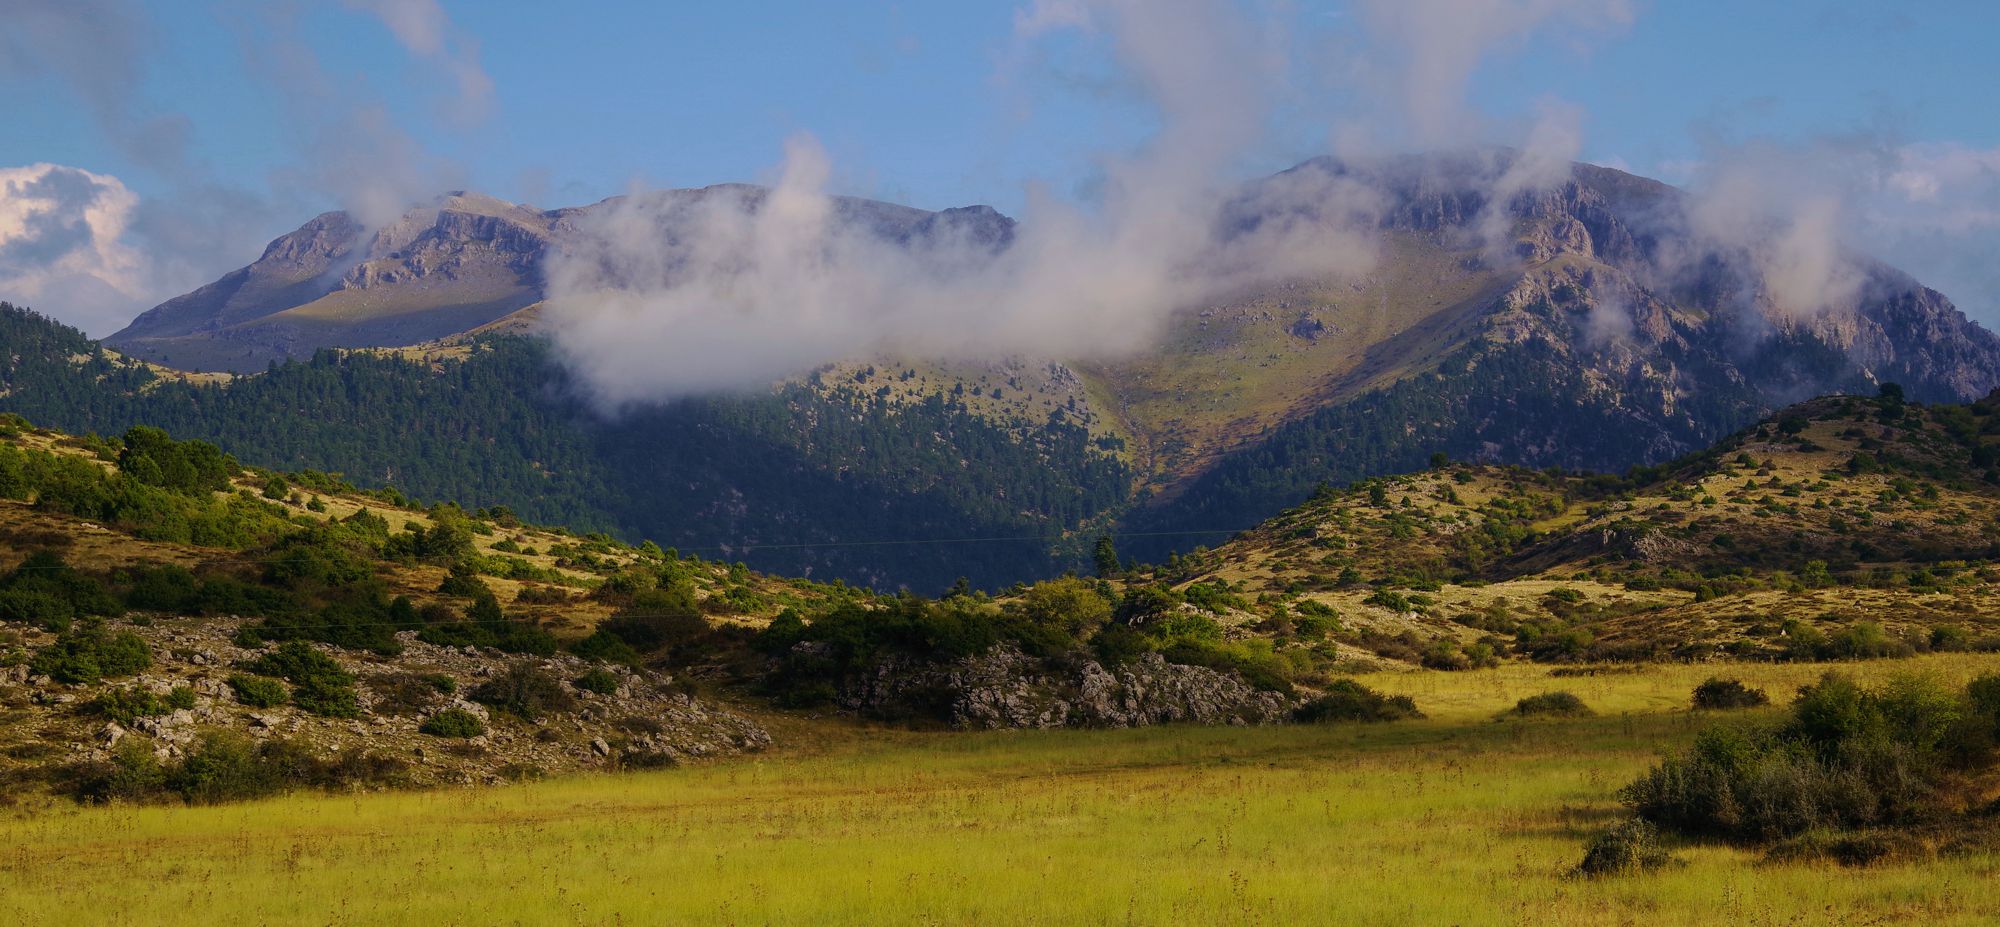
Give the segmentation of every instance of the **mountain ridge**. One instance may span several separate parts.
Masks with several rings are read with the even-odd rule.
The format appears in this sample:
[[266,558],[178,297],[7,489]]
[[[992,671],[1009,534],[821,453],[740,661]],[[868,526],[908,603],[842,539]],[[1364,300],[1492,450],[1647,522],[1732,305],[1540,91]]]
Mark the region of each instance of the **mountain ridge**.
[[[1660,255],[1689,251],[1682,192],[1605,167],[1571,166],[1569,178],[1495,197],[1518,154],[1490,152],[1444,159],[1356,164],[1317,159],[1264,182],[1292,192],[1351,182],[1396,194],[1375,207],[1383,257],[1358,278],[1302,278],[1250,289],[1176,313],[1154,352],[1093,363],[1026,357],[977,362],[879,358],[838,362],[762,393],[674,402],[609,421],[574,406],[575,389],[537,343],[537,302],[482,304],[482,325],[410,347],[365,349],[411,361],[408,367],[335,358],[242,378],[215,392],[130,384],[136,404],[58,390],[59,400],[10,399],[23,413],[67,428],[112,430],[158,415],[179,433],[226,440],[260,463],[341,470],[374,485],[393,481],[426,495],[529,506],[533,516],[683,544],[741,544],[758,565],[801,574],[825,566],[858,583],[943,587],[953,564],[882,551],[778,555],[769,546],[953,534],[1043,535],[1041,554],[1007,555],[1005,569],[971,571],[982,584],[1047,574],[1082,563],[1088,537],[1104,531],[1156,537],[1134,553],[1159,558],[1209,532],[1254,524],[1316,488],[1419,467],[1436,451],[1461,460],[1614,471],[1688,454],[1795,400],[1825,392],[1867,393],[1892,380],[1920,401],[1967,401],[2000,384],[2000,342],[1933,291],[1887,266],[1869,263],[1858,303],[1845,313],[1779,313],[1746,255],[1719,249],[1664,273]],[[413,292],[452,273],[447,239],[517,207],[470,196],[399,226],[358,258],[334,242],[340,217],[320,216],[316,233],[273,243],[268,272],[235,281],[250,296],[314,282],[336,265],[358,292]],[[959,222],[1004,249],[1013,221],[983,206],[935,212],[843,198],[835,212],[884,240],[908,242]],[[446,404],[420,412],[421,440],[364,420],[361,406],[284,399],[310,381],[316,394],[336,397],[325,377],[387,409],[420,395]],[[649,215],[668,216],[713,197],[761,198],[761,187],[729,185],[654,193]],[[936,447],[815,438],[828,423],[859,421],[869,430],[921,429]],[[228,422],[244,409],[288,409],[296,435],[267,435]],[[1283,200],[1253,188],[1244,201],[1285,222],[1338,199]],[[1013,464],[1033,460],[1074,472],[1055,482],[1019,479]],[[250,327],[312,315],[290,307],[274,316],[239,310]],[[880,458],[893,445],[928,461],[914,470]],[[553,228],[576,219],[574,210],[529,211]],[[1112,491],[1106,455],[1125,468],[1129,489]],[[781,466],[749,466],[729,454],[776,454]],[[310,433],[339,445],[336,453],[299,444]],[[712,500],[705,508],[671,501],[691,494]],[[956,510],[962,531],[939,532]],[[502,275],[518,283],[529,264]]]

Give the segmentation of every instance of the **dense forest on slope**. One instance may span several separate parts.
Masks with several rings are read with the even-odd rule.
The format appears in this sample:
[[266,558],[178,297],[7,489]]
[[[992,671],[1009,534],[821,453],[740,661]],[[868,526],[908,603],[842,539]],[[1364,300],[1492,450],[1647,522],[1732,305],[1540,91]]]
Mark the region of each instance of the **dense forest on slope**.
[[[115,433],[141,423],[212,441],[256,466],[338,472],[362,485],[391,485],[418,498],[462,500],[472,506],[506,504],[528,518],[746,560],[769,570],[939,590],[961,575],[991,587],[1069,567],[1080,544],[1053,545],[1050,536],[1116,512],[1128,500],[1130,479],[1124,465],[1094,448],[1086,430],[1057,419],[1024,433],[998,427],[945,397],[894,407],[859,391],[794,384],[757,396],[686,400],[605,420],[578,401],[541,341],[509,336],[482,342],[463,360],[426,364],[391,356],[328,351],[223,385],[183,382],[109,359],[86,337],[25,310],[0,304],[0,341],[9,351],[1,407],[63,430]],[[910,543],[942,538],[1010,538],[975,544]]]

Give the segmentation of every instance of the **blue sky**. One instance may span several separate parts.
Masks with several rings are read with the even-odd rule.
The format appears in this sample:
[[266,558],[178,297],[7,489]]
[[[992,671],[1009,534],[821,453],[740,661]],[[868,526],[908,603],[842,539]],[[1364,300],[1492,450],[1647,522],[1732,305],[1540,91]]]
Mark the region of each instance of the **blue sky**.
[[[263,241],[352,196],[353,175],[396,161],[406,196],[429,184],[461,185],[546,207],[591,202],[639,183],[672,187],[769,178],[789,137],[810,132],[830,155],[835,190],[936,208],[980,202],[1017,212],[1032,182],[1066,198],[1089,199],[1103,158],[1141,149],[1157,127],[1157,109],[1114,65],[1104,36],[1074,31],[1024,37],[1016,23],[1028,1],[891,2],[590,3],[441,0],[438,46],[426,51],[393,30],[388,0],[263,4],[240,0],[77,0],[103,23],[121,23],[128,48],[109,37],[48,53],[70,61],[0,65],[0,167],[52,163],[115,178],[143,203],[208,202],[223,232],[182,236],[187,250],[158,284],[177,287],[247,261]],[[1750,144],[1920,146],[1981,153],[2000,147],[1989,98],[1999,81],[2000,4],[1987,2],[1867,3],[1850,0],[1612,0],[1436,0],[1430,19],[1447,22],[1469,7],[1574,8],[1532,28],[1471,37],[1479,63],[1456,94],[1469,141],[1515,142],[1551,106],[1574,113],[1582,158],[1686,183],[1723,153]],[[1335,0],[1225,0],[1250,21],[1278,25],[1287,62],[1268,131],[1233,154],[1228,171],[1250,177],[1323,152],[1358,124],[1376,145],[1412,147],[1424,140],[1397,121],[1382,79],[1400,54],[1357,7]],[[164,166],[154,137],[133,127],[165,127],[185,142],[185,158]],[[454,80],[465,68],[491,83],[475,107]],[[358,113],[373,121],[364,137],[346,130]],[[47,37],[17,31],[15,42],[46,46]]]

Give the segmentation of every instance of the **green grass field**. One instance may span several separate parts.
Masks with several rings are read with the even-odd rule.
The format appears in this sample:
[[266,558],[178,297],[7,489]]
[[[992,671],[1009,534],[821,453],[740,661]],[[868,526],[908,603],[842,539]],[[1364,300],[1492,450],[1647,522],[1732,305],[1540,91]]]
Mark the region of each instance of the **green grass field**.
[[[310,795],[220,808],[19,808],[0,822],[0,924],[808,924],[1299,923],[1440,925],[1990,924],[2000,920],[2000,858],[1981,856],[1849,870],[1826,864],[1765,864],[1755,852],[1705,845],[1676,850],[1686,864],[1660,873],[1592,880],[1566,878],[1588,838],[1616,812],[1615,790],[1706,721],[1683,710],[1688,691],[1714,668],[1653,666],[1640,673],[1550,680],[1544,667],[1514,666],[1481,673],[1376,676],[1368,684],[1416,696],[1430,720],[1385,726],[957,734],[839,728],[807,750],[691,769],[567,779],[495,789],[339,796]],[[1579,720],[1494,721],[1519,696],[1557,688],[1578,692],[1600,715]],[[1846,666],[1866,678],[1915,669],[1956,681],[2000,668],[2000,657],[1953,656]],[[1753,666],[1730,671],[1784,700],[1823,666]]]

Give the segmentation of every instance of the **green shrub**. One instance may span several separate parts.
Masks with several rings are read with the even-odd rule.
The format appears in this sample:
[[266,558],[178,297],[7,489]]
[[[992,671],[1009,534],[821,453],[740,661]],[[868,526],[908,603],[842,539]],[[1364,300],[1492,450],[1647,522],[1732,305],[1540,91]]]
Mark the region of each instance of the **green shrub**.
[[279,738],[255,743],[237,734],[215,733],[202,737],[177,761],[163,764],[146,745],[135,739],[125,741],[108,761],[82,763],[68,768],[65,779],[72,795],[85,802],[181,800],[191,804],[209,804],[262,797],[301,787],[333,788],[361,784],[399,784],[405,767],[401,762],[353,750],[324,758],[300,744]]
[[1151,641],[1146,635],[1124,624],[1110,624],[1101,629],[1092,639],[1091,646],[1094,653],[1103,664],[1114,667],[1126,664],[1152,650]]
[[227,682],[237,702],[251,708],[273,708],[289,702],[289,694],[282,680],[269,677],[238,673],[228,677]]
[[291,701],[303,710],[323,716],[346,718],[359,717],[360,711],[354,676],[341,667],[337,661],[301,641],[288,641],[275,650],[245,664],[243,668],[255,674],[283,678],[292,684]]
[[1629,818],[1601,834],[1591,842],[1575,871],[1579,875],[1592,877],[1643,872],[1660,868],[1672,860],[1662,843],[1659,831],[1653,823],[1643,818]]
[[1395,612],[1402,613],[1411,611],[1412,604],[1408,597],[1399,592],[1389,589],[1380,589],[1363,600],[1364,604],[1373,605]]
[[136,688],[111,689],[100,694],[87,705],[88,710],[124,725],[133,725],[139,718],[163,715],[178,710],[192,709],[196,701],[192,688],[181,686],[172,689],[164,695]]
[[510,713],[531,722],[550,712],[568,711],[574,708],[574,700],[554,677],[530,664],[517,662],[473,689],[469,696],[475,701]]
[[34,625],[45,630],[59,631],[67,629],[74,617],[74,610],[70,603],[61,597],[45,590],[16,588],[0,589],[0,622],[5,622]]
[[162,429],[136,425],[124,434],[124,446],[117,458],[119,470],[140,482],[191,495],[227,490],[229,480],[239,469],[237,462],[212,444],[196,440],[175,441]]
[[1747,686],[1739,680],[1711,677],[1693,690],[1692,707],[1698,710],[1729,710],[1759,707],[1769,704],[1769,698],[1763,690]]
[[462,709],[446,708],[430,716],[418,727],[421,733],[439,737],[456,738],[469,738],[484,734],[486,730],[484,722],[476,715]]
[[1329,606],[1315,600],[1304,600],[1292,606],[1297,615],[1294,624],[1296,634],[1302,639],[1315,640],[1322,638],[1327,634],[1340,630],[1341,623],[1339,614]]
[[1427,668],[1449,671],[1461,671],[1473,668],[1473,661],[1456,641],[1440,640],[1427,645],[1421,654],[1420,664]]
[[1945,624],[1932,627],[1929,637],[1929,643],[1932,650],[1943,652],[1956,652],[1972,650],[1972,639],[1964,627],[1953,624]]
[[496,598],[489,593],[476,597],[463,620],[450,620],[427,624],[417,633],[420,640],[438,646],[464,647],[468,646],[489,647],[509,653],[549,656],[556,652],[558,645],[555,637],[537,623],[507,618]]
[[[642,656],[623,639],[610,631],[599,629],[588,636],[570,645],[571,652],[585,659],[638,667],[642,661]],[[757,640],[761,644],[768,640],[768,636],[760,636]]]
[[1112,605],[1097,589],[1095,584],[1071,577],[1036,583],[1022,594],[1017,609],[1030,624],[1057,630],[1071,640],[1087,639],[1112,619]]
[[1223,672],[1235,672],[1248,684],[1259,689],[1289,694],[1293,690],[1290,665],[1272,652],[1268,641],[1219,643],[1183,639],[1170,644],[1161,650],[1162,657],[1171,663],[1204,667]]
[[1950,790],[1954,767],[1989,762],[1994,729],[2000,722],[2000,704],[1986,705],[1987,697],[2000,694],[2000,678],[1956,694],[1926,676],[1899,676],[1872,691],[1839,674],[1830,673],[1801,690],[1785,723],[1761,728],[1712,727],[1700,733],[1691,748],[1662,762],[1623,790],[1624,801],[1641,816],[1677,833],[1740,840],[1776,840],[1815,831],[1915,824],[1935,820],[1968,800]]
[[1140,628],[1155,640],[1219,643],[1224,637],[1221,625],[1211,616],[1197,611],[1176,611],[1161,616]]
[[56,641],[38,651],[29,664],[33,671],[65,684],[91,684],[101,679],[128,676],[146,669],[152,662],[150,646],[132,631],[107,632],[101,622],[91,621],[64,633]]
[[489,586],[464,561],[452,565],[437,591],[441,595],[470,598],[491,597],[493,594]]
[[603,695],[609,695],[616,692],[620,684],[618,677],[602,668],[593,668],[575,679],[572,683],[579,689]]
[[1371,723],[1424,718],[1412,699],[1407,696],[1386,696],[1352,680],[1340,679],[1328,685],[1324,694],[1301,705],[1294,713],[1294,720],[1306,723],[1360,722]]
[[1592,715],[1591,711],[1579,697],[1572,693],[1564,691],[1554,691],[1521,698],[1510,712],[1523,717],[1543,716],[1578,717]]
[[424,715],[431,710],[445,691],[440,689],[440,683],[456,687],[449,677],[438,674],[422,674],[410,672],[398,672],[374,676],[368,679],[367,684],[373,696],[372,709],[375,713],[402,716]]
[[600,629],[618,637],[640,653],[656,652],[686,645],[706,638],[712,630],[707,620],[703,617],[695,600],[692,583],[683,581],[663,588],[643,590],[633,595],[631,605],[618,611],[600,625]]

